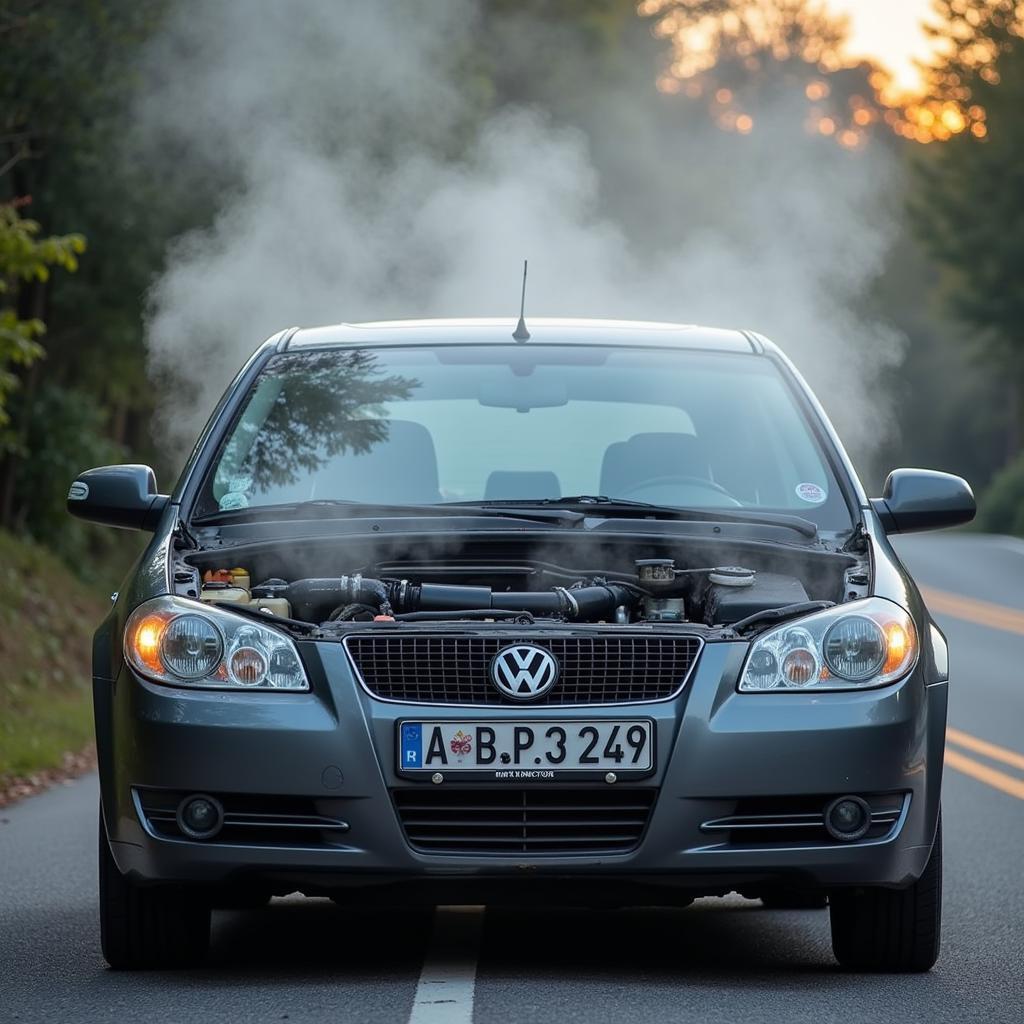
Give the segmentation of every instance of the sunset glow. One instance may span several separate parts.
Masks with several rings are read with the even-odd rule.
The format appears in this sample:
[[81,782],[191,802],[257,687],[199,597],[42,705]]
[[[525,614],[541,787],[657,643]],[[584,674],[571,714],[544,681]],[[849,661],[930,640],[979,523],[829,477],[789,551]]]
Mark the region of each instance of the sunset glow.
[[919,91],[922,85],[921,73],[914,61],[928,61],[932,53],[931,43],[922,27],[931,12],[931,0],[827,0],[827,6],[836,13],[849,16],[850,37],[846,47],[849,57],[868,57],[881,65],[892,75],[892,84],[899,92],[910,93]]
[[[928,68],[941,64],[945,54],[926,28],[935,16],[932,0],[821,0],[803,5],[797,0],[734,0],[728,8],[716,11],[692,8],[683,0],[639,0],[638,14],[652,18],[654,34],[671,42],[673,58],[657,81],[659,91],[709,101],[709,113],[722,130],[747,135],[758,131],[751,97],[715,75],[722,53],[728,52],[731,69],[744,68],[753,75],[775,63],[797,69],[796,74],[820,74],[802,86],[809,106],[804,126],[808,134],[824,136],[851,150],[868,140],[871,126],[879,123],[908,140],[926,144],[969,133],[979,140],[987,135],[986,112],[977,102],[968,83],[953,76],[935,98]],[[962,65],[990,85],[998,84],[997,45],[982,35],[957,53]],[[865,79],[863,89],[837,98],[829,81],[835,73],[849,70]],[[1024,26],[1024,0],[1017,9]]]

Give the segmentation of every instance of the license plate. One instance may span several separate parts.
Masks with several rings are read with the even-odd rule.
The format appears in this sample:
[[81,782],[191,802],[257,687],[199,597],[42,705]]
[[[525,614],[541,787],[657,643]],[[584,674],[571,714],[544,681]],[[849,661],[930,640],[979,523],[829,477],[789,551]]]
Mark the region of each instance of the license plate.
[[399,729],[398,769],[403,772],[492,772],[496,778],[552,777],[555,773],[589,771],[649,771],[653,762],[652,722],[648,720],[616,721],[602,720],[565,722],[547,721],[457,722],[443,721],[403,721]]

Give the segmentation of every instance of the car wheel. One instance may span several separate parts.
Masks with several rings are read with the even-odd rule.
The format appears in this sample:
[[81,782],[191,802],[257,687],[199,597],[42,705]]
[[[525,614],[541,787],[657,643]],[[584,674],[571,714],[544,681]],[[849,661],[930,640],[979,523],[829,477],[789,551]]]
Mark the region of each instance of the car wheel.
[[929,970],[937,960],[940,944],[942,880],[942,829],[940,817],[930,858],[923,873],[916,883],[902,891],[877,888],[853,889],[834,893],[830,899],[832,944],[835,956],[842,966],[856,970],[900,972],[923,972]]
[[823,909],[828,905],[828,898],[824,892],[782,888],[761,895],[760,899],[765,909],[780,910],[800,910]]
[[165,968],[191,966],[201,963],[208,950],[211,914],[209,905],[181,886],[140,886],[121,874],[112,855],[101,813],[99,823],[99,889],[101,944],[103,956],[111,967],[117,969]]

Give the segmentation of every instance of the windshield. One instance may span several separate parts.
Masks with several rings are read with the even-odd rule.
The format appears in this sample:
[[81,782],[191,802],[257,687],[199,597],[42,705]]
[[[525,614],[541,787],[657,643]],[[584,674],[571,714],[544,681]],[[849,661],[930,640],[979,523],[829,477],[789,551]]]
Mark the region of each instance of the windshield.
[[832,473],[790,389],[772,360],[749,355],[670,350],[512,345],[316,350],[275,355],[260,374],[204,485],[195,514],[315,500],[343,500],[384,505],[552,499],[564,496],[594,495],[687,508],[747,509],[795,513],[827,529],[850,529],[850,516]]

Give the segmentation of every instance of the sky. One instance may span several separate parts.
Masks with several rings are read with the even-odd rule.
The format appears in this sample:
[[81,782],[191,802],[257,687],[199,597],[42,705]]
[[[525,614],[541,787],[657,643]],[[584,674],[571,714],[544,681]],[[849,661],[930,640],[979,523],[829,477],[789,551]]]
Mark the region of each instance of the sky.
[[897,85],[913,91],[920,83],[920,76],[912,61],[925,58],[929,55],[929,42],[921,27],[921,22],[927,18],[931,10],[931,0],[827,0],[828,6],[837,12],[848,14],[851,20],[851,37],[848,49],[851,55],[873,57],[894,74]]

